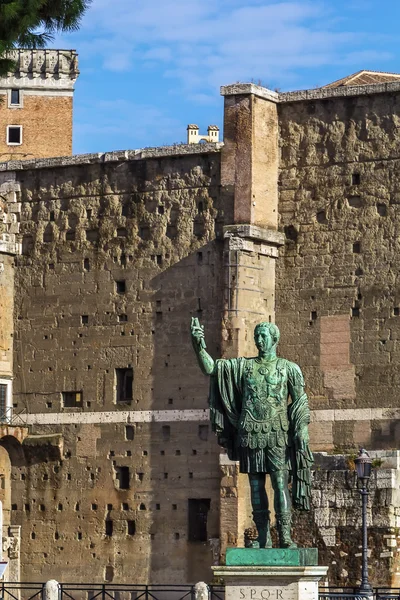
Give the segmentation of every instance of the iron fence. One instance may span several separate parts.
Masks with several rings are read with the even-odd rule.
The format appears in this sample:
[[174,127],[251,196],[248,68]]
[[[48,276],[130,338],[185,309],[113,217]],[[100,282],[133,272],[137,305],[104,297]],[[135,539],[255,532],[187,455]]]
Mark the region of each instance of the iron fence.
[[[190,584],[173,585],[103,584],[59,583],[59,600],[195,600],[195,586]],[[0,600],[43,600],[45,583],[17,583],[0,581]],[[320,587],[319,592],[319,600],[365,600],[365,595],[361,594],[356,588],[338,588],[332,587],[326,588]],[[373,589],[370,597],[374,600],[400,600],[400,588],[392,588],[378,587]],[[210,600],[225,600],[225,590],[223,585],[210,585]]]
[[44,585],[44,583],[17,583],[0,581],[1,589],[0,593],[1,595],[1,600],[42,600]]
[[[176,585],[105,584],[104,584],[59,583],[59,600],[195,600],[195,586],[190,584]],[[45,583],[17,583],[0,581],[0,600],[42,600]],[[210,585],[210,600],[225,600],[225,591],[223,586]]]
[[319,600],[363,600],[367,597],[376,600],[400,600],[400,588],[387,588],[381,587],[373,588],[372,593],[367,595],[362,593],[356,588],[338,588],[331,587],[327,588],[319,588]]

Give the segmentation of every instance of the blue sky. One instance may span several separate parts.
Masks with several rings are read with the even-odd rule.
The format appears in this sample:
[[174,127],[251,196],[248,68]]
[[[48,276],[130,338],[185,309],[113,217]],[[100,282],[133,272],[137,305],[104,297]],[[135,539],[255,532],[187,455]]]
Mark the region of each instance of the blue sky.
[[272,89],[289,90],[311,88],[327,83],[363,68],[400,72],[400,37],[398,31],[400,4],[397,0],[297,0],[292,1],[266,0],[93,0],[79,31],[55,39],[51,47],[74,48],[79,52],[81,74],[76,85],[74,105],[74,153],[97,152],[177,143],[185,140],[187,123],[197,123],[205,133],[208,123],[222,126],[223,100],[219,94],[219,87],[230,83],[254,81]]

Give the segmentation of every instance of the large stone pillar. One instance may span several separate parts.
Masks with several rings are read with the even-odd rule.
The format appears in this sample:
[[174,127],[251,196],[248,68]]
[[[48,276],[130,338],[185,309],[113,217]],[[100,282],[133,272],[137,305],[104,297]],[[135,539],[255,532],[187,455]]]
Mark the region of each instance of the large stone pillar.
[[284,242],[283,235],[278,232],[278,129],[277,94],[253,84],[241,84],[220,88],[225,99],[224,108],[224,147],[222,151],[221,174],[222,193],[233,222],[224,229],[225,249],[225,325],[223,350],[227,358],[254,353],[253,336],[254,325],[261,321],[275,321],[275,264],[279,248]]
[[[278,232],[278,131],[277,94],[264,88],[250,84],[241,84],[220,88],[225,100],[224,111],[224,146],[222,151],[221,174],[222,193],[227,214],[231,215],[231,222],[224,229],[225,305],[222,349],[224,358],[255,355],[253,333],[255,325],[262,321],[275,322],[275,267],[279,249],[284,244],[284,236]],[[247,476],[239,474],[237,465],[223,457],[220,462],[222,474],[221,488],[220,523],[221,556],[225,555],[226,545],[243,545],[243,530],[252,524],[250,502]]]

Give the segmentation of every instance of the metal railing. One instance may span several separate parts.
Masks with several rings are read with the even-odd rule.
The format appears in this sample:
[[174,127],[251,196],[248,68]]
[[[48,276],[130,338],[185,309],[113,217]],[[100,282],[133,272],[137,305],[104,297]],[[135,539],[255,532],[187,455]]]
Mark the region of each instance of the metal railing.
[[[59,583],[59,600],[195,600],[195,586],[190,584],[175,585],[115,584],[103,584]],[[0,600],[43,600],[45,583],[17,583],[0,581]],[[364,600],[365,598],[356,588],[332,587],[325,588],[321,587],[319,591],[319,600]],[[400,600],[400,588],[375,587],[372,593],[373,600]],[[223,585],[209,585],[210,595],[209,600],[225,600],[225,589]]]
[[[359,599],[361,600],[366,598],[366,596],[356,588],[332,587],[327,588],[319,588],[319,600],[355,600]],[[375,600],[400,600],[400,588],[393,588],[377,587],[372,589],[372,594],[367,597]]]
[[2,600],[42,600],[43,592],[45,584],[43,583],[17,583],[0,581],[0,592]]
[[[195,600],[195,586],[190,584],[176,585],[102,584],[59,583],[59,600]],[[45,583],[17,583],[0,581],[0,600],[42,600],[44,593]],[[210,585],[210,600],[225,600],[225,591],[224,586]]]
[[6,424],[14,426],[19,426],[23,427],[27,425],[28,412],[26,408],[16,411],[13,407],[8,407],[0,409],[0,424]]

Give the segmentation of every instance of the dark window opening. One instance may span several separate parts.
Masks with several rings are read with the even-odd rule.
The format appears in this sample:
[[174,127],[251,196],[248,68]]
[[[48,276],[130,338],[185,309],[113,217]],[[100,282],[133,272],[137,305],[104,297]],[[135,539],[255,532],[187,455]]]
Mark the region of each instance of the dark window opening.
[[166,234],[168,238],[173,239],[175,238],[177,233],[177,229],[175,225],[168,225],[167,227]]
[[108,536],[112,536],[113,534],[113,521],[109,519],[108,518],[105,522],[105,535]]
[[188,540],[192,542],[206,542],[208,538],[207,533],[207,518],[211,503],[210,499],[188,499]]
[[133,398],[133,368],[119,368],[115,370],[116,376],[116,403],[131,403]]
[[92,217],[92,209],[86,209],[86,215],[87,219],[91,219]]
[[399,307],[395,307],[393,310],[393,315],[396,316],[400,316],[400,309]]
[[352,176],[352,185],[360,185],[360,174],[358,173],[353,173]]
[[118,480],[118,485],[119,489],[129,489],[130,485],[130,478],[129,467],[125,466],[121,466],[119,467],[115,467],[116,477],[117,482]]
[[48,220],[52,221],[55,221],[55,215],[54,211],[51,211],[50,214],[50,219]]
[[164,207],[163,205],[159,205],[158,208],[158,213],[162,215],[164,214]]
[[88,242],[94,243],[98,241],[99,239],[99,233],[98,229],[93,229],[91,230],[86,230],[86,238]]
[[151,236],[150,232],[150,228],[147,226],[140,226],[139,231],[139,236],[140,236],[142,240],[149,240]]
[[5,422],[7,419],[7,384],[0,384],[0,422]]
[[20,90],[18,89],[12,89],[11,91],[10,104],[13,105],[19,105],[20,103]]
[[348,203],[350,207],[357,208],[362,208],[364,203],[363,202],[362,198],[359,196],[352,196],[348,198]]
[[327,224],[328,222],[327,215],[326,217],[326,213],[324,210],[320,210],[322,211],[317,212],[316,217],[318,223],[323,224]]
[[75,241],[75,230],[68,230],[66,233],[66,240],[69,241]]
[[62,394],[63,406],[67,408],[71,408],[82,407],[82,392],[80,391],[69,391],[67,392],[63,392]]
[[126,217],[130,217],[131,216],[131,212],[130,205],[126,203],[122,205],[122,216]]
[[84,261],[84,270],[89,271],[90,269],[90,262],[88,258],[85,258]]
[[387,205],[385,204],[378,204],[377,207],[377,211],[380,216],[387,216]]
[[162,426],[162,433],[163,441],[167,441],[170,439],[171,429],[169,425],[164,425],[166,426]]
[[356,242],[354,243],[353,244],[353,253],[359,254],[361,251],[361,244],[360,242]]
[[292,225],[290,225],[284,227],[284,233],[287,240],[292,242],[297,243],[298,237],[298,232],[296,228]]
[[43,234],[43,242],[46,243],[51,243],[53,240],[53,231],[51,227],[51,226],[47,228],[46,228]]
[[9,126],[8,129],[8,138],[7,140],[8,144],[21,144],[22,132],[22,127],[20,126]]
[[121,322],[127,322],[128,320],[128,318],[126,314],[122,314],[118,315],[118,321]]
[[134,520],[128,520],[127,523],[127,534],[132,536],[135,535],[136,531],[136,524]]
[[127,237],[128,233],[126,228],[117,228],[117,236],[120,237]]
[[89,322],[89,316],[87,315],[81,315],[81,324],[83,325],[87,325]]
[[126,284],[125,280],[118,280],[120,281],[116,281],[116,289],[117,293],[122,294],[126,292]]
[[133,441],[134,439],[134,428],[132,425],[129,425],[125,426],[125,437],[127,441]]

